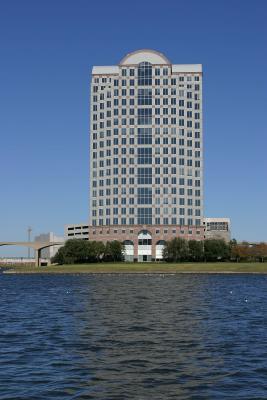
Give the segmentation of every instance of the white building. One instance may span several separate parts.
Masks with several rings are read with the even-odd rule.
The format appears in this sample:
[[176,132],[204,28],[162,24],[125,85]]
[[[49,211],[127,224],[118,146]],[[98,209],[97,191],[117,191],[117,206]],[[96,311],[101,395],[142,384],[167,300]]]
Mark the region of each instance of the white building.
[[91,87],[90,170],[90,212],[89,235],[92,240],[126,240],[131,260],[148,261],[159,257],[163,241],[179,236],[200,240],[204,239],[204,229],[202,225],[203,211],[203,143],[202,120],[202,64],[172,64],[166,56],[154,50],[138,50],[125,56],[118,65],[93,67]]
[[205,227],[205,239],[223,239],[227,242],[231,241],[230,220],[229,218],[204,218],[203,220],[203,224]]

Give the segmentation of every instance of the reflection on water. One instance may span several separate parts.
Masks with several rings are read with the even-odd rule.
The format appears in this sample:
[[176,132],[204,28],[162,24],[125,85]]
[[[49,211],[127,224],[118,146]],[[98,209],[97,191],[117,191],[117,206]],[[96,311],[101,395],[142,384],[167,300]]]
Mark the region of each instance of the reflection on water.
[[11,276],[0,275],[0,318],[1,323],[0,338],[0,399],[178,399],[267,399],[267,313],[266,276],[245,275],[103,275]]

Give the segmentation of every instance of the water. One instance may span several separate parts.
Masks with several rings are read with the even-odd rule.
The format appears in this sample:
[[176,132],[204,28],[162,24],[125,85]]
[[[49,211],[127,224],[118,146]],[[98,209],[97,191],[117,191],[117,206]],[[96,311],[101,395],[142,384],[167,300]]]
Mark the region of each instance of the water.
[[32,275],[11,276],[0,274],[0,399],[25,399],[29,400],[56,399],[152,399],[267,399],[267,277],[262,275],[55,275],[36,276]]

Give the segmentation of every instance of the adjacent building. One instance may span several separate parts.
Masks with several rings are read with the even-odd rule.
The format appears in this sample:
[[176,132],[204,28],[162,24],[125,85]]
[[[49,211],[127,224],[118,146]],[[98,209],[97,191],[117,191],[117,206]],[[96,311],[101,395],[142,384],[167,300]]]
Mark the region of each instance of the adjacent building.
[[205,228],[205,239],[222,239],[228,242],[231,240],[230,219],[228,218],[204,218],[203,220],[203,224]]
[[89,239],[88,235],[89,229],[88,222],[83,222],[85,223],[77,224],[69,224],[64,226],[64,236],[65,240],[72,239],[82,239],[87,240]]
[[[139,50],[125,56],[117,66],[93,66],[91,88],[90,166],[90,221],[87,227],[90,240],[124,240],[127,260],[149,261],[162,258],[162,251],[165,241],[177,236],[200,240],[204,240],[203,211],[203,142],[202,119],[202,64],[172,64],[164,54],[151,50]],[[72,229],[67,228],[68,238],[71,230],[76,237],[76,228]]]

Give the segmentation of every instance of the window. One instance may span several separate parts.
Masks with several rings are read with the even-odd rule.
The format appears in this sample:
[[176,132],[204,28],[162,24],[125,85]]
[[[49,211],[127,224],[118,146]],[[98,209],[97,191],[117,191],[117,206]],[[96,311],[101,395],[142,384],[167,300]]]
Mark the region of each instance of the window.
[[142,224],[140,225],[147,224],[152,224],[152,208],[138,208],[138,224]]
[[138,184],[152,184],[152,168],[138,168]]
[[152,148],[138,148],[138,164],[152,164]]
[[152,89],[138,89],[138,105],[152,105]]
[[168,75],[168,68],[163,68],[163,75],[166,76]]
[[144,63],[140,63],[138,67],[138,85],[146,86],[148,85],[152,85],[152,68],[151,64],[147,62],[142,62]]
[[150,128],[138,128],[138,144],[152,144],[152,129]]
[[152,188],[148,188],[144,187],[142,188],[138,188],[138,204],[152,204]]
[[138,109],[138,125],[148,125],[152,124],[152,109],[142,108],[140,109]]

